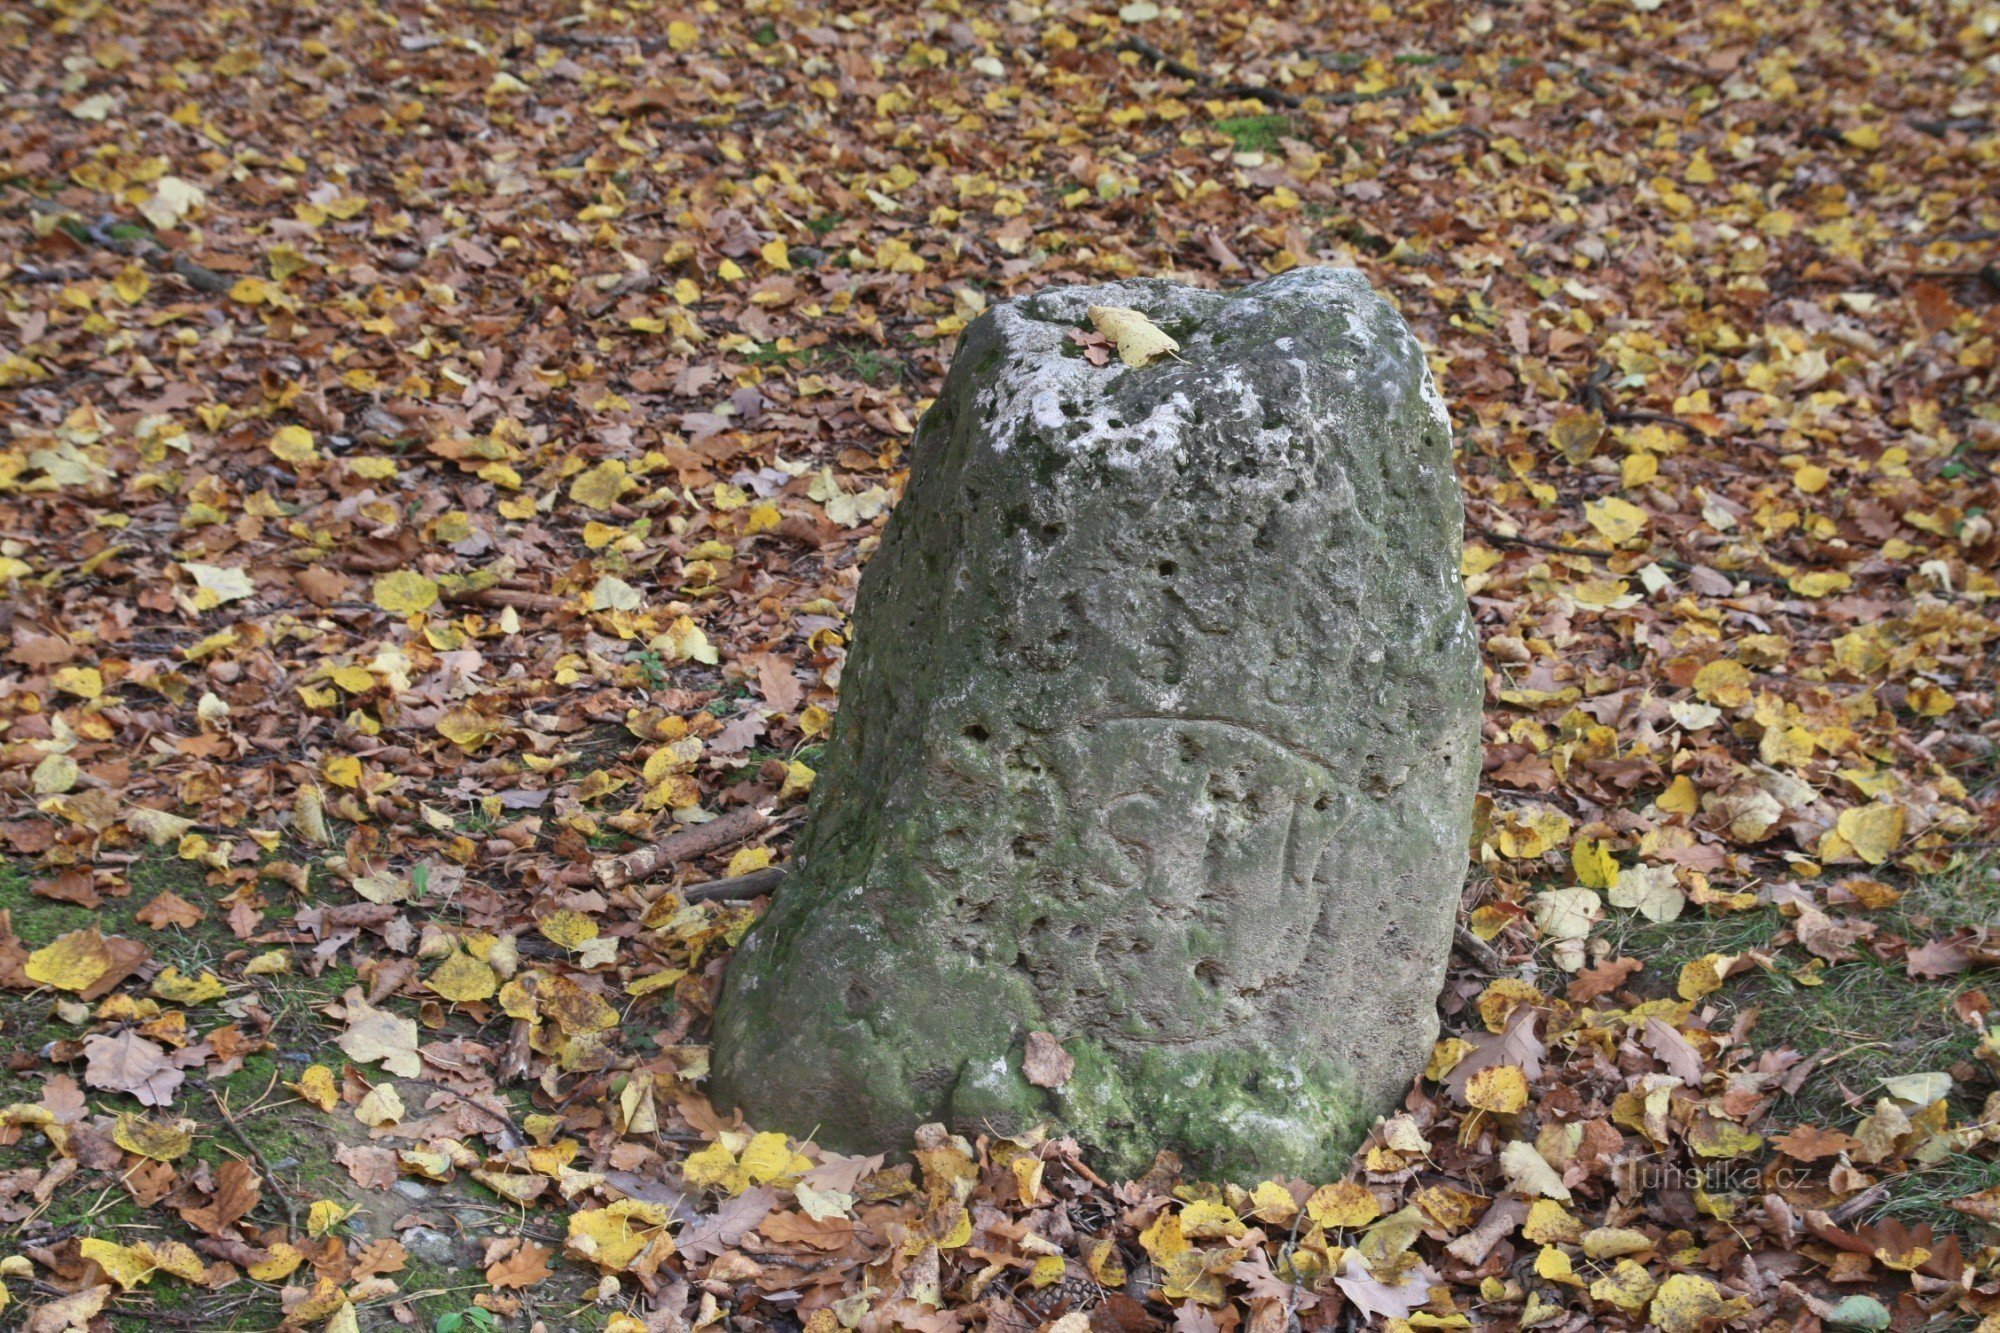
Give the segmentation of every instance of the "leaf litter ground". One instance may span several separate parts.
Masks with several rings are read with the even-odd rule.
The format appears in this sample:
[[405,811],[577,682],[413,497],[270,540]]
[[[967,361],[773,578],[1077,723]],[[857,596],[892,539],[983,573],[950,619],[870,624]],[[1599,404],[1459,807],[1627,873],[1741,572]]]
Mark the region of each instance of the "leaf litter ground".
[[[0,22],[6,346],[0,352],[1,790],[1,1282],[20,1327],[889,1328],[1283,1333],[1290,1328],[2000,1327],[1994,940],[1996,322],[1994,7],[1532,2],[1524,6],[886,5],[147,6],[52,0]],[[833,716],[856,577],[904,480],[902,449],[964,326],[990,303],[1046,285],[1153,273],[1226,284],[1310,262],[1359,263],[1419,331],[1454,408],[1470,519],[1464,570],[1489,658],[1487,768],[1463,946],[1434,1063],[1344,1180],[1204,1184],[1164,1157],[1139,1181],[1105,1182],[1072,1142],[921,1136],[904,1162],[840,1156],[719,1114],[701,1095],[715,978],[760,903],[683,898],[678,886],[780,866]],[[598,871],[679,831],[642,877]]]

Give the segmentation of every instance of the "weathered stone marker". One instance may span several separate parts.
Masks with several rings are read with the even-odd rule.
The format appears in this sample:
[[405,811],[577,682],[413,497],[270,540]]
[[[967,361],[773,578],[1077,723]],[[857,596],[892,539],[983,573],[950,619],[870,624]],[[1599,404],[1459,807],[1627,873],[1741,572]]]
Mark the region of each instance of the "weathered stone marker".
[[[1138,1171],[1164,1146],[1210,1175],[1333,1178],[1376,1116],[1394,1108],[1428,1055],[1465,861],[1479,759],[1480,672],[1459,571],[1462,513],[1446,413],[1413,335],[1356,271],[1310,267],[1226,295],[1155,281],[1051,290],[994,309],[966,330],[941,396],[917,432],[908,488],[862,581],[836,735],[786,889],[729,963],[717,1020],[711,1093],[718,1106],[842,1149],[899,1149],[925,1121],[1011,1132],[1047,1119],[1093,1146],[1111,1170]],[[1137,308],[1181,344],[1181,356],[1140,367],[1092,364],[1072,338],[1091,305]],[[1051,1033],[1075,1060],[1074,1075],[1053,1091],[1023,1077],[1026,1038]]]

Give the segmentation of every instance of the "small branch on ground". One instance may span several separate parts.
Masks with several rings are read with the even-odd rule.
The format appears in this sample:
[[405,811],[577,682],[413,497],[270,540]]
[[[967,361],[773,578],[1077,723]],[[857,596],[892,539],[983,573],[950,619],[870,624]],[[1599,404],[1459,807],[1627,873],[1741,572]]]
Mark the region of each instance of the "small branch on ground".
[[706,855],[745,840],[764,830],[773,820],[768,812],[752,807],[744,807],[704,824],[682,830],[662,840],[621,856],[598,862],[590,872],[600,890],[612,890],[649,877],[668,867]]
[[1114,50],[1132,52],[1152,62],[1162,71],[1175,77],[1209,87],[1215,96],[1251,99],[1290,109],[1297,109],[1303,104],[1298,97],[1272,88],[1242,84],[1217,85],[1207,75],[1167,55],[1157,47],[1138,37],[1126,37],[1116,44]]
[[142,259],[179,277],[198,290],[210,294],[228,293],[234,285],[234,280],[175,253],[152,238],[143,236],[124,238],[111,235],[106,223],[86,224],[72,210],[52,202],[29,196],[26,202],[31,211],[57,217],[74,219],[74,229],[64,228],[65,233],[80,244],[88,244],[116,253]]
[[290,1231],[295,1238],[300,1232],[296,1204],[289,1191],[256,1144],[243,1129],[228,1108],[225,1099],[212,1087],[207,1089],[209,1098],[225,1126],[249,1154],[284,1211]]

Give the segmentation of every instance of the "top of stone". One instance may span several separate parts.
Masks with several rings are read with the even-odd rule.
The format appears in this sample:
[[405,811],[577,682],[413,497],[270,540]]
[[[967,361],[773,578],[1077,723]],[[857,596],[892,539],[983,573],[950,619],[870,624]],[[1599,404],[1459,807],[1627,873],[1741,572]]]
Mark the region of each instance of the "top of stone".
[[[1154,278],[1054,288],[994,307],[992,327],[1008,350],[1008,368],[990,387],[988,440],[996,451],[1005,451],[1014,435],[1009,418],[1058,439],[1072,456],[1094,456],[1115,467],[1138,465],[1181,446],[1190,415],[1199,420],[1208,398],[1228,416],[1261,414],[1257,385],[1271,383],[1263,371],[1275,360],[1305,373],[1309,361],[1331,357],[1365,392],[1347,399],[1352,410],[1383,396],[1366,410],[1395,411],[1412,381],[1410,362],[1421,368],[1415,379],[1428,415],[1449,435],[1449,416],[1414,338],[1398,315],[1354,268],[1304,266],[1233,291],[1216,291]],[[1177,358],[1140,368],[1091,364],[1069,335],[1092,327],[1086,311],[1093,305],[1137,309],[1182,346]],[[1146,416],[1133,421],[1109,401],[1132,376],[1153,378]]]

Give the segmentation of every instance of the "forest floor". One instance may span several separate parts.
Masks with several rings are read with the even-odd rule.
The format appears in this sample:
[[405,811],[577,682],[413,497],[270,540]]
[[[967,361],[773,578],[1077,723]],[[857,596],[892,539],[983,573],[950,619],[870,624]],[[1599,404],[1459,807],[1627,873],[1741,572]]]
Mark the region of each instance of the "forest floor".
[[[1285,1333],[1291,1328],[2000,1328],[2000,934],[1996,465],[2000,463],[2000,11],[1991,3],[1545,0],[1506,4],[888,3],[850,12],[782,0],[456,4],[41,0],[0,14],[0,1069],[0,1326],[27,1328],[801,1329]],[[1342,1181],[1201,1182],[1163,1158],[1139,1181],[1104,1182],[1076,1143],[1043,1134],[849,1158],[719,1112],[702,1095],[716,979],[766,898],[683,900],[685,885],[783,865],[834,718],[857,578],[905,481],[904,449],[969,321],[1037,287],[1147,275],[1228,286],[1315,262],[1357,265],[1412,324],[1452,409],[1469,522],[1463,569],[1487,656],[1486,765],[1464,922],[1433,1065]],[[599,874],[679,831],[652,874]]]

